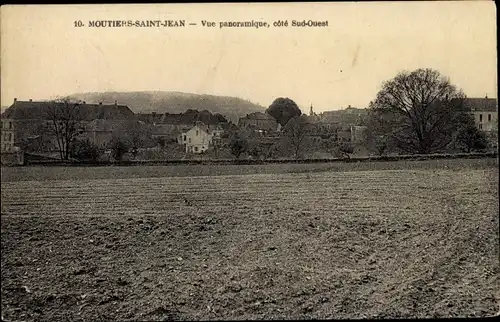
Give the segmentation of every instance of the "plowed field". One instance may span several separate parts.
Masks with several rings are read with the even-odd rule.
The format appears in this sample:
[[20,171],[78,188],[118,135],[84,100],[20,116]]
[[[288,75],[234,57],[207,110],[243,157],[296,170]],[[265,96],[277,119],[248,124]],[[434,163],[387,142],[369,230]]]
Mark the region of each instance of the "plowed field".
[[235,174],[203,176],[86,177],[75,179],[21,179],[16,169],[2,169],[2,174],[16,179],[1,181],[1,273],[2,317],[5,321],[32,320],[56,321],[230,319],[282,319],[405,318],[494,316],[499,310],[498,173],[496,165],[468,166],[467,162],[455,167],[429,166],[412,169],[358,171],[333,171],[323,168],[310,171]]

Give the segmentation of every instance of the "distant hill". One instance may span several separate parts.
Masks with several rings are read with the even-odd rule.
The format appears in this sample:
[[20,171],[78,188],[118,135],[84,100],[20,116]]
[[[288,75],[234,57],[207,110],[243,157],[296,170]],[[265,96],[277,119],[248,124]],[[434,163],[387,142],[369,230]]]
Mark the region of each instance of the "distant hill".
[[243,117],[247,114],[258,111],[264,111],[265,107],[253,103],[249,101],[234,97],[219,96],[211,95],[203,95],[179,92],[159,91],[142,91],[140,92],[106,92],[78,93],[69,96],[70,98],[85,101],[88,103],[94,103],[103,102],[103,104],[118,102],[118,104],[126,105],[135,113],[183,113],[189,109],[201,111],[206,110],[212,113],[217,113],[221,114],[234,123],[237,123],[239,117]]

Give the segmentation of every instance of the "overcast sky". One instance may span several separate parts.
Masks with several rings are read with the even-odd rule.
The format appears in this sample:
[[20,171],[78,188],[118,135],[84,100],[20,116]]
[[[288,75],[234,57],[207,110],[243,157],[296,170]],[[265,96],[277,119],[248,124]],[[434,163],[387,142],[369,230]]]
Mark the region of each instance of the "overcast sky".
[[[496,28],[494,3],[488,1],[460,2],[368,3],[223,4],[32,6],[1,6],[1,104],[8,107],[16,96],[19,100],[48,99],[77,92],[161,90],[236,96],[267,106],[277,97],[290,97],[305,111],[311,103],[318,112],[352,106],[365,107],[375,96],[382,82],[395,76],[399,71],[420,68],[435,68],[447,76],[470,97],[496,97]],[[226,29],[201,27],[201,20],[220,22],[253,20],[272,23],[277,20],[328,20],[328,28],[240,28]],[[80,20],[88,26],[89,20],[184,20],[198,24],[181,28],[76,28],[73,21]]]

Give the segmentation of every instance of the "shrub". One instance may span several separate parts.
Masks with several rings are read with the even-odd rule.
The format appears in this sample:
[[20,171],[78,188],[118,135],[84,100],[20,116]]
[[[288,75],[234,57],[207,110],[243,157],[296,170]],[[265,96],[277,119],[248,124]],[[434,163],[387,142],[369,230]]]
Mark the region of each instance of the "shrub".
[[87,139],[88,140],[77,140],[73,142],[70,146],[70,153],[71,157],[79,160],[86,161],[97,161],[99,157],[102,153],[102,149],[97,146]]
[[130,147],[128,142],[120,138],[113,138],[110,143],[110,147],[112,156],[115,160],[120,161],[122,160],[125,153],[127,153]]

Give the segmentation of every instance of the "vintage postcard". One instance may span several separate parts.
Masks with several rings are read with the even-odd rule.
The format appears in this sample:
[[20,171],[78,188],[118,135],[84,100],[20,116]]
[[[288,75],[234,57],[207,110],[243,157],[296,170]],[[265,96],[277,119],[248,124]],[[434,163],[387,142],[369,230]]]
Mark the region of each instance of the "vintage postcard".
[[496,6],[492,1],[354,2],[54,5],[8,5],[0,7],[1,65],[1,321],[68,321],[254,320],[491,317],[500,313],[498,213],[498,122]]

